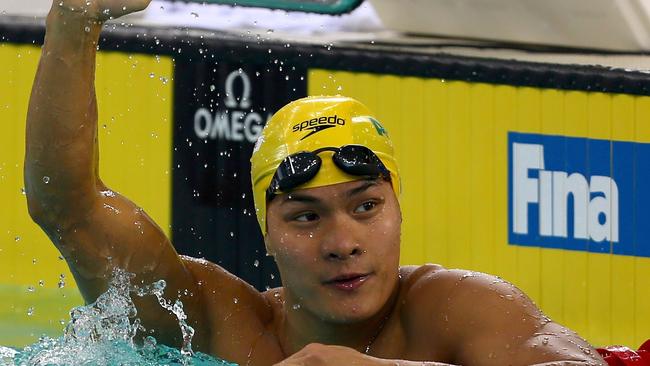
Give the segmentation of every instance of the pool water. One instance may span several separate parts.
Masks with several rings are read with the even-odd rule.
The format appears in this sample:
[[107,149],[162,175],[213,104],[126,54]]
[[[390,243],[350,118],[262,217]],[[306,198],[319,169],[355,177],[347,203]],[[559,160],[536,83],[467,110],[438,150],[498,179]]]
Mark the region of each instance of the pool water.
[[[161,296],[165,285],[163,280],[143,288],[135,288],[129,283],[133,275],[121,270],[116,270],[108,290],[91,304],[74,308],[70,313],[70,319],[61,338],[41,337],[37,343],[27,346],[20,350],[0,346],[0,366],[29,366],[44,365],[59,366],[122,365],[126,366],[183,365],[206,365],[223,366],[236,365],[192,350],[191,343],[194,330],[185,322],[186,318],[180,301],[170,303]],[[158,344],[154,337],[146,337],[142,345],[138,345],[135,341],[137,333],[143,330],[137,317],[137,312],[130,296],[156,296],[161,306],[176,315],[185,341],[181,349],[177,349]]]

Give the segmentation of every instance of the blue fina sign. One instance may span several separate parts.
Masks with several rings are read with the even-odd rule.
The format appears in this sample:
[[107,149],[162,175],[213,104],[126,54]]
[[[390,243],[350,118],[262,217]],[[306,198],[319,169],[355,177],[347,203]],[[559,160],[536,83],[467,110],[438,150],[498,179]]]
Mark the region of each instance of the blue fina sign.
[[644,209],[650,206],[650,170],[647,165],[650,160],[650,144],[535,134],[508,132],[508,206],[509,244],[518,245],[650,257],[650,225],[646,222],[649,217]]

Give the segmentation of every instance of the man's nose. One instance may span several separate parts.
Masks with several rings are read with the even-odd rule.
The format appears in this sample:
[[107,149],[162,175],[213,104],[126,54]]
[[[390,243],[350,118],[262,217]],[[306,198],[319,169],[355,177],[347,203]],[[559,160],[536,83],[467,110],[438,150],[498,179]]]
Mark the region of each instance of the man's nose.
[[332,224],[322,243],[322,254],[324,259],[329,260],[345,260],[359,256],[365,252],[362,246],[361,242],[358,238],[358,230],[355,230],[354,223],[349,222],[350,218],[342,218],[338,217]]

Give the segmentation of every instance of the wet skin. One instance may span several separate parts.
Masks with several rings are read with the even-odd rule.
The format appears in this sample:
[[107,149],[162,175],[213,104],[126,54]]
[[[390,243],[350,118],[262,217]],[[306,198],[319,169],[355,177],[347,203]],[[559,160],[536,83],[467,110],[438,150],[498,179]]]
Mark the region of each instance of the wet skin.
[[[118,266],[136,274],[135,283],[150,283],[161,278],[167,281],[166,297],[182,299],[191,324],[195,329],[194,348],[243,365],[371,365],[418,364],[406,360],[483,365],[522,365],[572,359],[574,364],[604,364],[591,347],[570,331],[548,320],[526,296],[509,284],[491,276],[459,270],[448,270],[436,265],[398,268],[401,215],[399,205],[389,183],[358,181],[294,192],[276,197],[268,206],[266,247],[278,263],[284,287],[261,293],[211,262],[179,256],[161,230],[137,205],[105,186],[98,174],[97,109],[94,87],[96,43],[108,8],[114,17],[148,6],[147,0],[56,0],[48,17],[45,42],[31,97],[28,115],[25,183],[30,214],[48,235],[65,258],[87,303],[106,290],[112,268]],[[161,343],[180,344],[180,331],[174,317],[161,309],[154,299],[134,299],[143,324]],[[51,178],[44,184],[43,176]]]

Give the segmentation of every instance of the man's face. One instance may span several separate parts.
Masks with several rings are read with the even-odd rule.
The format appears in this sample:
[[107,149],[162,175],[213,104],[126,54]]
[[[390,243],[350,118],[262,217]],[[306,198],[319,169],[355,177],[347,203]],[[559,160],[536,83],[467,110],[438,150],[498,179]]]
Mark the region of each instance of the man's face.
[[284,286],[285,296],[290,302],[299,304],[303,311],[307,311],[322,319],[339,323],[345,323],[365,320],[379,312],[396,289],[398,278],[401,214],[398,202],[389,182],[382,180],[362,180],[322,187],[299,190],[277,196],[269,203],[267,217],[268,233],[266,239],[267,248],[277,262]]

